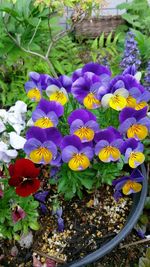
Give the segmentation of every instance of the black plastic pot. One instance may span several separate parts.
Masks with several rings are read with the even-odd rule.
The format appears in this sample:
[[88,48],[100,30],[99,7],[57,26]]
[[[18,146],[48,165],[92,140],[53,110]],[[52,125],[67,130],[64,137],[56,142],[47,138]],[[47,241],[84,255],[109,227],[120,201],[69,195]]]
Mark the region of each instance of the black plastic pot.
[[82,267],[94,262],[98,260],[107,254],[115,248],[131,231],[138,220],[138,219],[142,212],[147,194],[147,188],[148,184],[147,179],[147,175],[146,170],[144,165],[142,165],[141,168],[144,178],[143,184],[141,192],[134,194],[133,199],[133,204],[125,225],[123,229],[110,241],[101,246],[100,248],[81,259],[78,260],[64,265],[61,265],[61,267]]

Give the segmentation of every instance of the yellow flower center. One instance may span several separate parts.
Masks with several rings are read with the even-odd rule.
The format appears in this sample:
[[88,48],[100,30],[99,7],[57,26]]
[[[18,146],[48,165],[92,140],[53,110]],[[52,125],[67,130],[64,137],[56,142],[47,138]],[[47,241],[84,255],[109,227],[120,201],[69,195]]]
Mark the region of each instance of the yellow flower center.
[[135,124],[131,126],[127,131],[127,137],[130,138],[138,138],[140,140],[146,139],[145,138],[148,134],[148,130],[146,126],[138,124]]
[[109,146],[108,146],[104,148],[100,151],[98,155],[100,160],[104,162],[110,162],[112,160],[117,161],[120,157],[121,155],[119,149],[115,147]]
[[54,101],[58,102],[63,105],[64,105],[68,102],[68,98],[67,97],[64,93],[60,91],[58,91],[54,92],[54,93],[50,95],[49,99],[52,101]]
[[74,154],[74,155],[71,159],[68,164],[70,169],[74,170],[75,171],[85,170],[85,169],[89,167],[90,163],[90,162],[87,156],[83,154],[79,153],[78,154]]
[[95,109],[101,106],[99,105],[101,104],[99,100],[95,98],[94,94],[92,93],[90,93],[84,98],[83,102],[84,106],[88,109]]
[[34,150],[30,153],[30,159],[35,163],[41,163],[42,160],[44,160],[45,164],[48,164],[52,159],[52,155],[51,150],[50,152],[47,148],[43,147],[39,147],[38,149]]
[[30,89],[27,93],[28,98],[30,98],[30,99],[35,101],[38,102],[40,101],[41,97],[41,93],[38,88],[34,88]]
[[34,124],[34,125],[39,127],[42,128],[49,128],[54,126],[51,120],[47,117],[45,117],[38,119]]
[[93,140],[94,136],[94,131],[91,129],[87,127],[81,127],[81,128],[75,131],[74,134],[78,136],[81,140],[82,141],[86,141],[84,142],[89,141]]

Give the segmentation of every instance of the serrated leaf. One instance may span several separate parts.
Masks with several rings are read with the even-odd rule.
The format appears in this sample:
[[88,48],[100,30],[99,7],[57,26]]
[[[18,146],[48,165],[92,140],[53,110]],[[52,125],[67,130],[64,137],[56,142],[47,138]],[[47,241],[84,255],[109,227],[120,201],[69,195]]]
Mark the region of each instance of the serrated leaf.
[[86,178],[81,178],[80,180],[83,186],[87,189],[91,189],[93,185],[93,181],[92,178],[88,178],[84,177]]

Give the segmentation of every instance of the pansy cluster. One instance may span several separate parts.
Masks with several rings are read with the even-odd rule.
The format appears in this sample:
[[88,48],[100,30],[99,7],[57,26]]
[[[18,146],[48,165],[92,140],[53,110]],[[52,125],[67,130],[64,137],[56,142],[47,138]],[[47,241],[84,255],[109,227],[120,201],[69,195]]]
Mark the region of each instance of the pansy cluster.
[[[53,78],[46,74],[39,74],[32,71],[29,75],[29,81],[24,85],[28,96],[32,100],[38,102],[36,107],[32,114],[32,126],[27,130],[26,137],[26,142],[24,146],[24,150],[27,156],[33,163],[40,164],[49,164],[53,167],[58,167],[61,169],[62,164],[67,164],[70,169],[74,171],[82,171],[92,167],[94,161],[98,162],[100,161],[106,163],[106,167],[109,162],[118,162],[123,160],[124,164],[128,164],[133,171],[130,176],[121,178],[114,182],[117,196],[123,193],[127,195],[133,192],[137,192],[141,190],[141,182],[143,177],[137,167],[143,163],[145,158],[143,153],[144,147],[142,142],[148,135],[150,128],[150,120],[147,116],[148,108],[148,102],[150,99],[150,93],[140,83],[135,74],[134,65],[126,69],[122,74],[112,78],[111,73],[108,67],[100,65],[97,63],[88,63],[80,69],[76,70],[70,78],[64,75],[57,78]],[[102,128],[98,121],[98,116],[95,115],[95,110],[105,111],[108,109],[114,109],[118,114],[119,127],[117,129],[110,125],[106,128]],[[65,128],[69,130],[64,137],[62,133]],[[77,106],[73,103],[78,103],[77,108],[71,108]],[[105,121],[105,112],[103,118]]]

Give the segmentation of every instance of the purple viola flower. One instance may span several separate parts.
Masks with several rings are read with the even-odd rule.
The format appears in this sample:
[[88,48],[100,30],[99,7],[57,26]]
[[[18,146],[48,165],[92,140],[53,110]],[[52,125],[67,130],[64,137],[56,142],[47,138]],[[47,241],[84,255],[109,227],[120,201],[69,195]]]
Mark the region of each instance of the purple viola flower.
[[137,42],[135,41],[135,37],[134,33],[130,31],[130,32],[127,33],[125,42],[125,46],[123,58],[121,64],[120,62],[121,69],[125,70],[126,68],[135,64],[136,69],[138,69],[141,64],[140,57],[140,55],[139,50],[137,46]]
[[38,193],[34,194],[34,198],[38,201],[44,203],[45,202],[47,197],[49,193],[49,191],[39,191],[41,192],[36,192]]
[[49,193],[49,191],[40,191],[42,192],[37,192],[34,196],[35,200],[39,201],[40,207],[41,210],[43,214],[46,214],[48,210],[45,203],[47,197]]
[[90,72],[100,77],[103,82],[109,81],[110,80],[111,72],[109,68],[105,66],[101,65],[98,63],[91,62],[86,64],[83,66],[84,67],[77,70],[73,73],[72,78],[73,82],[84,75],[84,73],[89,72]]
[[130,176],[125,176],[123,177],[113,181],[112,184],[115,188],[115,196],[114,194],[115,199],[118,199],[119,195],[119,192],[121,195],[121,191],[124,195],[128,195],[132,193],[136,193],[142,190],[142,185],[140,184],[143,180],[144,178],[140,171],[138,169],[134,169],[131,174]]
[[46,93],[51,101],[55,101],[61,103],[59,104],[65,105],[68,101],[68,93],[70,93],[72,84],[72,79],[69,77],[65,75],[63,75],[58,78],[59,79],[53,78],[52,77],[48,87],[46,89]]
[[150,131],[150,120],[147,116],[146,118],[147,111],[147,107],[144,108],[140,110],[136,110],[132,108],[128,107],[125,107],[120,113],[119,117],[120,125],[119,130],[120,132],[125,134],[126,133],[128,138],[134,138],[139,140],[143,140],[148,134],[149,129]]
[[[150,92],[147,92],[144,87],[140,84],[138,80],[134,77],[131,75],[128,74],[124,75],[119,75],[112,79],[112,80],[109,85],[109,89],[110,93],[107,95],[111,94],[115,94],[116,96],[117,97],[113,100],[117,100],[118,103],[118,96],[120,95],[124,97],[123,103],[124,101],[124,107],[126,106],[134,108],[138,110],[138,109],[142,109],[143,107],[147,106],[147,103],[146,103],[150,98]],[[102,106],[103,104],[103,98],[102,99]],[[106,95],[104,97],[105,98],[108,96]],[[120,93],[122,94],[118,94],[118,92]]]
[[104,130],[100,130],[99,132],[95,134],[95,140],[97,144],[96,143],[95,150],[95,154],[98,155],[99,159],[104,162],[116,161],[120,159],[121,155],[120,148],[123,143],[122,137],[120,133],[114,128],[112,127],[108,127],[108,128]]
[[27,93],[27,96],[32,100],[39,102],[42,96],[42,90],[45,90],[49,84],[50,80],[50,76],[46,74],[40,74],[36,72],[30,72],[29,75],[29,81],[25,83],[25,89]]
[[32,115],[32,119],[34,123],[34,125],[39,127],[42,128],[56,127],[58,123],[58,118],[63,115],[64,110],[63,106],[59,103],[54,101],[50,101],[43,99],[42,98],[34,111],[33,111]]
[[97,122],[96,121],[96,116],[94,115],[90,112],[84,109],[78,109],[74,111],[73,111],[68,118],[68,122],[70,126],[70,134],[73,135],[73,134],[79,137],[82,143],[83,142],[89,142],[93,140],[96,131],[97,132],[99,130],[99,126]]
[[79,171],[84,170],[88,168],[90,164],[90,159],[91,161],[94,155],[93,148],[89,145],[85,145],[85,143],[83,144],[78,136],[74,135],[70,136],[65,136],[62,141],[61,145],[62,155],[62,161],[68,163],[69,168],[75,171]]
[[57,219],[58,226],[58,230],[59,232],[63,232],[64,230],[64,219],[62,218],[62,214],[63,212],[62,207],[60,207],[55,210],[53,210],[52,214],[55,215],[56,215]]
[[144,81],[144,85],[148,92],[149,91],[150,93],[150,61],[148,61],[148,62],[145,74]]
[[125,158],[125,162],[128,163],[131,168],[136,168],[144,162],[145,158],[144,154],[142,153],[144,149],[144,146],[140,142],[133,138],[130,138],[123,142],[123,143],[121,147],[121,153],[124,154]]
[[73,96],[88,109],[95,109],[99,107],[100,107],[101,104],[100,101],[103,95],[105,95],[108,91],[108,85],[106,82],[104,83],[99,76],[91,72],[84,72],[83,75],[73,82],[71,91],[72,91]]
[[56,159],[57,155],[57,146],[59,146],[61,141],[62,137],[59,131],[54,127],[53,127],[45,129],[38,128],[40,127],[32,126],[27,132],[26,136],[27,140],[24,146],[24,151],[33,162],[38,164],[42,163],[43,164],[47,164],[51,162],[52,160]]

